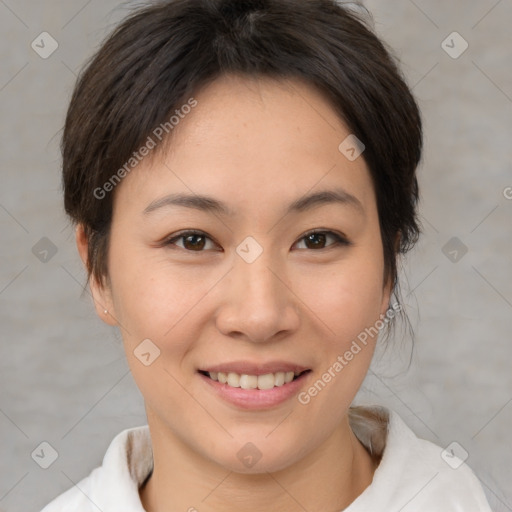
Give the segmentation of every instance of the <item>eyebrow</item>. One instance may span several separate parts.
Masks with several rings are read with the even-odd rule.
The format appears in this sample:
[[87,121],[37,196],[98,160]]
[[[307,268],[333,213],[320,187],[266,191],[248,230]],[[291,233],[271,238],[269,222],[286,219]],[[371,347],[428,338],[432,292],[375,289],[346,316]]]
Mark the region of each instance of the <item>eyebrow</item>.
[[[212,197],[203,195],[173,194],[169,194],[150,203],[143,211],[145,215],[149,214],[160,208],[176,206],[194,209],[226,216],[233,216],[237,214],[224,203]],[[364,215],[364,209],[362,203],[353,195],[342,189],[334,189],[317,192],[300,198],[289,204],[285,210],[285,214],[294,213],[300,213],[322,205],[333,204],[340,204],[354,207]]]

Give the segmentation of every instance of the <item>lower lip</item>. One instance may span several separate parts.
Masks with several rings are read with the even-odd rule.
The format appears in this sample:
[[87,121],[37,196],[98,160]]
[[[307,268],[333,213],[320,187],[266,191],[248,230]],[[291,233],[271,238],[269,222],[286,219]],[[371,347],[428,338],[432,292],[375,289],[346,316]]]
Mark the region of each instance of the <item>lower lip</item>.
[[251,410],[264,410],[278,405],[288,400],[297,394],[305,382],[311,372],[308,372],[301,375],[296,379],[281,386],[275,386],[271,389],[265,390],[235,388],[212,379],[200,373],[198,374],[207,385],[220,397],[224,400],[242,409]]

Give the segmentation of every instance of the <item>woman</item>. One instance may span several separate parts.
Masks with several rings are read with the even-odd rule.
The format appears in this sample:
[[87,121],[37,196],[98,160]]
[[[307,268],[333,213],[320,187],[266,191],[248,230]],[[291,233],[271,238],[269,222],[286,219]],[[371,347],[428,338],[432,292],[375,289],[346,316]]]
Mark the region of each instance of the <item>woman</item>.
[[389,328],[402,309],[397,294],[397,259],[418,240],[416,171],[422,148],[421,118],[415,101],[385,46],[354,12],[331,0],[175,0],[154,3],[128,17],[105,42],[79,78],[69,108],[62,141],[65,209],[76,225],[76,244],[87,271],[97,313],[106,323],[119,327],[132,374],[145,400],[148,425],[123,431],[112,442],[101,466],[43,510],[122,512],[266,510],[350,511],[490,511],[482,489],[472,470],[455,456],[416,436],[395,412],[381,407],[350,407],[367,372],[381,330]]

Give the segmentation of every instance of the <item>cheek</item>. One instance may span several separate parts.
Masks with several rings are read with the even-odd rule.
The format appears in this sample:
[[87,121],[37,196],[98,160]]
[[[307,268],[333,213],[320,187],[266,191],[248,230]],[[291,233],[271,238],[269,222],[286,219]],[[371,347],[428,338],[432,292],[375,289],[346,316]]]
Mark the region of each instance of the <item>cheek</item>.
[[[376,322],[380,315],[383,297],[382,263],[361,252],[352,255],[338,265],[332,266],[317,272],[304,272],[297,278],[296,293],[314,314],[330,340],[341,349],[343,345],[357,337],[360,332]],[[326,344],[327,351],[332,348],[330,344]]]
[[[303,411],[303,420],[309,429],[316,431],[318,436],[326,435],[337,424],[342,421],[343,416],[355,397],[368,371],[378,336],[378,331],[375,327],[379,319],[382,299],[382,266],[376,261],[370,262],[361,255],[340,267],[321,276],[317,275],[315,280],[317,292],[311,296],[308,304],[320,321],[316,322],[323,330],[317,341],[315,352],[319,354],[320,364],[316,370],[316,376],[297,398]],[[320,428],[317,422],[319,417],[323,419]]]
[[[147,260],[143,268],[133,268],[131,273],[120,266],[112,277],[113,287],[116,291],[114,301],[123,340],[127,361],[134,379],[146,401],[157,409],[159,403],[172,403],[179,409],[192,406],[182,388],[188,386],[189,372],[181,367],[193,345],[193,340],[199,339],[199,324],[194,321],[194,310],[208,291],[208,281],[204,279],[195,283],[188,282],[180,272],[166,273],[159,269],[158,276],[154,275],[157,268]],[[132,276],[128,280],[122,276]]]
[[348,274],[345,279],[340,280],[338,287],[330,290],[330,294],[338,294],[338,307],[334,311],[333,306],[335,301],[332,296],[330,312],[334,323],[334,330],[341,333],[344,339],[353,339],[364,329],[375,322],[379,316],[382,302],[382,281],[380,272],[373,272],[368,268],[359,271],[355,269]]
[[190,316],[207,293],[210,281],[204,273],[181,269],[146,249],[133,249],[129,255],[122,256],[118,246],[113,244],[111,254],[111,277],[115,314],[122,332],[128,356],[142,340],[149,338],[163,349],[164,341],[172,338],[173,344],[165,343],[165,350],[177,355],[187,349],[187,337],[183,335],[183,330],[190,327]]

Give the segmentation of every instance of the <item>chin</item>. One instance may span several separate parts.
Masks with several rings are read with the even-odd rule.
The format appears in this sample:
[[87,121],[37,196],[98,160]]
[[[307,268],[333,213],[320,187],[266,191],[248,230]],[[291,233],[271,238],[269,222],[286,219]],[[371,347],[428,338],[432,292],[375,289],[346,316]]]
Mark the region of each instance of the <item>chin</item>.
[[277,446],[275,442],[269,443],[267,439],[260,442],[256,441],[252,442],[248,441],[245,443],[233,442],[234,447],[232,451],[216,454],[219,456],[209,457],[215,462],[231,472],[242,474],[252,474],[254,475],[278,472],[287,468],[296,462],[301,458],[304,447],[302,443],[298,441],[297,444],[285,447],[280,442]]

